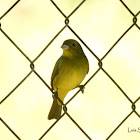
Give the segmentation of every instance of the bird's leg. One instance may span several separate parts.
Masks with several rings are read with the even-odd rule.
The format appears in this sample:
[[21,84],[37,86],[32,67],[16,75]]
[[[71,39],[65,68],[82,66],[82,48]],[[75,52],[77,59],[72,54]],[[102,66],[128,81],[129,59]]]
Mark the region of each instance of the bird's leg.
[[83,85],[79,85],[79,87],[82,93],[84,93],[85,86]]

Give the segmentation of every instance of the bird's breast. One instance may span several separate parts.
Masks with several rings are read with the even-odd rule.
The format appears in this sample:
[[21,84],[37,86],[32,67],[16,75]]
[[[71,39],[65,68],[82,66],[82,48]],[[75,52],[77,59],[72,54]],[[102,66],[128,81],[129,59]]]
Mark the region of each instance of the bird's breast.
[[79,60],[75,59],[76,60],[72,59],[66,59],[66,60],[64,59],[60,64],[58,76],[57,74],[53,81],[53,87],[59,89],[61,89],[69,91],[78,86],[82,82],[84,78],[87,73],[88,69],[87,66],[88,68],[87,64],[88,65],[87,61],[83,59],[77,59]]

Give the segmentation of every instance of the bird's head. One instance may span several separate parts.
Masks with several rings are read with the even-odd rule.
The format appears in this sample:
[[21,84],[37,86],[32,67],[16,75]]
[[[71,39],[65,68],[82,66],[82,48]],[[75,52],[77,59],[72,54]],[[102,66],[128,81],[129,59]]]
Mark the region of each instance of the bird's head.
[[83,55],[84,53],[81,47],[81,46],[76,40],[72,39],[68,39],[67,41],[66,39],[61,47],[63,50],[63,55],[66,56],[74,56]]

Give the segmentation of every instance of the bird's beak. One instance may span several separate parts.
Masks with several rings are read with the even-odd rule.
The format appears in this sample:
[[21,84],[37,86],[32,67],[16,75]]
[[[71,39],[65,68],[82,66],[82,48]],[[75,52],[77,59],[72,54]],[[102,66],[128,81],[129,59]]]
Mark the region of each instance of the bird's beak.
[[68,50],[69,48],[70,47],[66,45],[62,45],[61,48],[65,50]]

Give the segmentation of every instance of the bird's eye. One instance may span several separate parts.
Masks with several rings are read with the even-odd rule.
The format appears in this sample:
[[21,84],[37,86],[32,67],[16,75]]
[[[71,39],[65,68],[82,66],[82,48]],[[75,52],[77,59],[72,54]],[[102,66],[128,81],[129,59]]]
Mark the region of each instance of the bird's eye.
[[73,42],[73,46],[76,46],[75,42],[74,44]]

